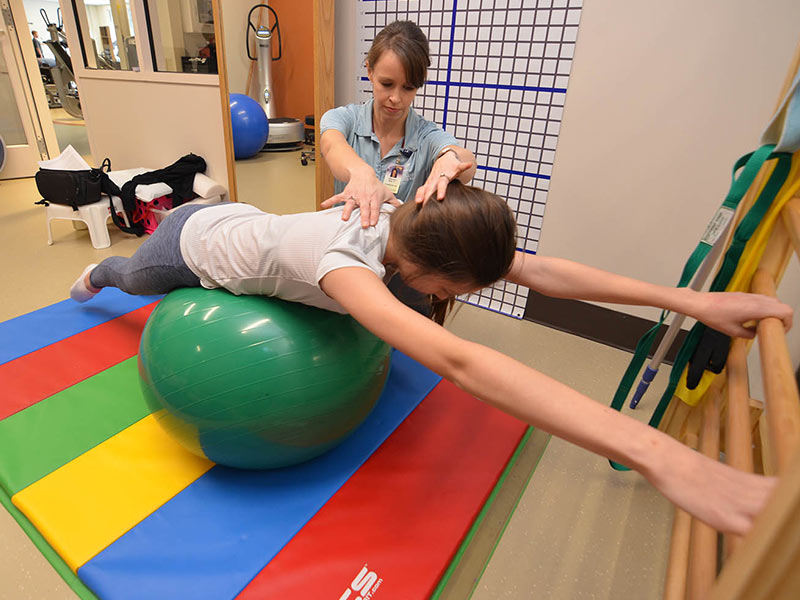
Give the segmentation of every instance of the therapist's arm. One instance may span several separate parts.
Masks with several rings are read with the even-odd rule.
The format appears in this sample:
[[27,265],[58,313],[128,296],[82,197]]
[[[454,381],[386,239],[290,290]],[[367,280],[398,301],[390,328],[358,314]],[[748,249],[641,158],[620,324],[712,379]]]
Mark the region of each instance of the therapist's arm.
[[329,129],[322,133],[319,146],[323,157],[336,179],[346,184],[342,192],[327,199],[321,203],[321,208],[329,208],[340,203],[345,203],[342,220],[348,220],[354,208],[361,206],[361,218],[362,228],[377,224],[381,205],[386,201],[399,206],[399,202],[394,195],[375,175],[373,168],[364,161],[350,145],[339,130]]
[[443,200],[449,182],[456,178],[467,185],[472,179],[477,169],[476,159],[473,153],[466,148],[455,145],[448,145],[440,151],[432,166],[428,177],[423,185],[418,188],[415,197],[415,202],[424,204],[435,192],[437,200]]

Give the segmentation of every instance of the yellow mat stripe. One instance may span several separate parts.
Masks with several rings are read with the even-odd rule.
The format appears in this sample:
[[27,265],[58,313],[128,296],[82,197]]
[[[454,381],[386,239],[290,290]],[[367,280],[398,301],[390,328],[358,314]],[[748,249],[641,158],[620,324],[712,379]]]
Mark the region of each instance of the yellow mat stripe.
[[158,424],[154,415],[149,415],[106,441],[14,495],[13,502],[37,528],[73,571],[77,569],[198,478],[214,464],[185,450],[169,437]]

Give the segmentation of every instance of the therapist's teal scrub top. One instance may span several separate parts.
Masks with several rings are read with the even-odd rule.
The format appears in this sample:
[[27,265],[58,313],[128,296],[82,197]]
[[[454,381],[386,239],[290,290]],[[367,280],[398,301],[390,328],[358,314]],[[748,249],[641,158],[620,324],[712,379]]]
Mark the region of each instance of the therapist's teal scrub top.
[[[436,158],[445,147],[459,144],[455,137],[445,131],[434,123],[423,118],[410,107],[405,126],[405,137],[396,144],[384,157],[380,157],[380,142],[373,131],[372,123],[373,99],[361,104],[352,104],[328,110],[323,116],[320,125],[320,134],[329,129],[339,130],[350,145],[361,158],[374,169],[377,178],[383,182],[387,171],[395,165],[403,166],[402,179],[396,197],[404,202],[413,197],[416,191],[426,180]],[[335,180],[335,193],[342,193],[345,183]]]

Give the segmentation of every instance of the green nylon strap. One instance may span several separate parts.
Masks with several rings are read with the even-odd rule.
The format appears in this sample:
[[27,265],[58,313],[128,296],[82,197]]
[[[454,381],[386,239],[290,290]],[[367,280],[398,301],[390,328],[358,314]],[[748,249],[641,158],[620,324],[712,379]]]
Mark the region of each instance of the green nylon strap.
[[[771,146],[764,146],[757,151],[746,155],[737,160],[733,170],[733,179],[731,188],[722,205],[728,208],[735,209],[746,191],[752,183],[762,164],[771,151]],[[632,360],[615,394],[611,407],[620,410],[634,383],[635,379],[650,351],[658,329],[664,322],[670,311],[662,311],[659,322],[652,328],[639,340]],[[700,242],[685,265],[677,287],[684,287],[688,285],[697,270],[712,247],[704,242]],[[744,166],[745,168],[737,179],[736,174]]]
[[[744,248],[771,205],[784,183],[791,167],[791,153],[777,153],[769,156],[778,160],[768,181],[757,200],[737,228],[722,265],[710,287],[710,291],[724,291],[734,274]],[[703,333],[706,326],[699,322],[694,326],[681,347],[672,368],[668,385],[650,421],[650,425],[657,427],[677,387],[684,369]]]
[[[765,161],[772,158],[773,145],[768,144],[751,153],[744,155],[737,160],[732,170],[732,184],[721,206],[730,209],[735,210],[757,175]],[[650,353],[657,334],[670,312],[663,310],[658,323],[645,333],[637,344],[633,357],[620,382],[610,407],[619,411],[627,398],[645,361]],[[651,426],[658,426],[675,389],[685,366],[702,333],[696,325],[685,340],[671,371],[670,384],[649,422]],[[686,287],[712,248],[707,242],[701,241],[687,261],[676,287]],[[759,203],[758,200],[737,229],[738,239],[743,239],[742,250],[752,231],[745,237],[749,224],[743,230],[742,226]],[[777,167],[760,197],[765,197],[775,178]],[[735,267],[741,254],[739,249],[738,256],[729,258],[726,252],[726,261]],[[628,471],[627,467],[613,461],[609,461],[613,468]],[[785,173],[773,193],[773,197],[784,183]],[[763,213],[758,218],[759,223]]]
[[737,228],[732,240],[730,247],[726,253],[723,263],[711,286],[711,291],[724,291],[734,274],[742,253],[747,243],[768,211],[778,193],[784,184],[791,168],[792,153],[772,153],[769,158],[777,159],[776,165],[768,181],[759,197]]
[[[752,184],[762,165],[768,158],[774,146],[766,145],[754,152],[744,155],[737,160],[733,168],[731,186],[721,206],[735,211],[744,195]],[[687,286],[713,246],[702,240],[687,261],[683,270],[679,281],[676,287],[683,287]],[[665,310],[662,314],[662,321],[669,313]],[[738,179],[735,174],[744,167]]]

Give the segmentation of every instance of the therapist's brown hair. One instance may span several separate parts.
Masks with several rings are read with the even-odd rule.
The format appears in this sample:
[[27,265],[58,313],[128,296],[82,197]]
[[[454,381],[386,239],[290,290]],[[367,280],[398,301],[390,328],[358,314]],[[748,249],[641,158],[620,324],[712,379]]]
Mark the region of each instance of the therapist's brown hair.
[[[443,276],[453,281],[476,287],[486,287],[505,276],[511,267],[515,255],[517,227],[513,213],[501,197],[480,188],[466,185],[454,179],[448,185],[444,199],[439,201],[432,197],[423,205],[410,201],[397,208],[391,216],[390,230],[401,256],[418,267],[424,273]],[[431,319],[441,324],[453,303],[453,299],[439,301],[433,298]]]
[[425,82],[427,74],[427,69],[430,65],[430,54],[428,40],[420,28],[413,21],[395,21],[382,29],[374,39],[366,59],[366,63],[369,68],[373,68],[385,51],[390,50],[396,54],[403,65],[406,74],[407,84],[419,89]]

